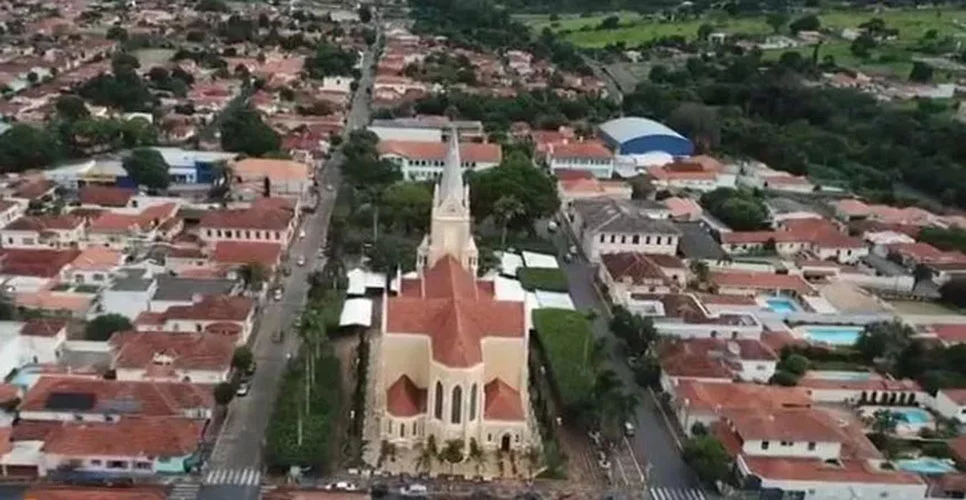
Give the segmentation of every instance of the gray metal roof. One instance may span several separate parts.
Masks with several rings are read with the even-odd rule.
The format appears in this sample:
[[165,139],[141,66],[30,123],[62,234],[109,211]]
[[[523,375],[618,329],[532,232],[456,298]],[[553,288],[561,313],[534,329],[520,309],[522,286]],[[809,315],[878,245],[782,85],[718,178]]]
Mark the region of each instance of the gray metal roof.
[[661,123],[650,119],[638,117],[622,117],[605,122],[599,126],[599,130],[618,143],[622,143],[637,138],[649,136],[670,136],[686,140],[682,135],[672,129]]
[[141,268],[123,268],[118,272],[118,276],[114,281],[110,289],[113,291],[128,292],[139,292],[148,291],[154,279],[146,278],[146,270]]
[[605,199],[578,199],[573,202],[573,207],[580,215],[587,227],[596,232],[631,233],[645,233],[675,235],[680,233],[673,224],[666,220],[652,218],[647,212],[655,212],[653,204],[646,201]]
[[679,241],[679,249],[685,258],[712,260],[719,260],[724,259],[727,255],[707,230],[702,226],[700,222],[679,222],[674,224],[681,232],[681,237]]
[[203,279],[183,278],[171,276],[157,276],[157,289],[152,300],[177,301],[191,301],[193,296],[197,294],[206,295],[229,294],[235,286],[235,281],[223,279]]
[[430,120],[415,118],[397,118],[393,119],[376,119],[371,122],[370,127],[399,128],[413,128],[436,129],[444,130],[454,127],[460,130],[482,130],[483,126],[482,122],[473,120]]

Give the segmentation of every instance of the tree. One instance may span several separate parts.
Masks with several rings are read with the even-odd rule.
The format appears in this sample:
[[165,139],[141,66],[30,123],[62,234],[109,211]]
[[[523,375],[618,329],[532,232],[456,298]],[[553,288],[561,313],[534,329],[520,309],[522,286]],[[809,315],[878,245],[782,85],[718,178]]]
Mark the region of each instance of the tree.
[[930,64],[919,61],[914,61],[909,77],[909,81],[920,83],[927,83],[932,80],[934,72],[933,68]]
[[281,143],[280,137],[269,125],[265,124],[260,115],[253,109],[247,106],[238,106],[225,112],[220,125],[221,142],[222,148],[228,151],[241,153],[258,157],[279,150]]
[[214,399],[217,405],[221,407],[225,407],[231,402],[235,395],[236,390],[234,386],[227,382],[221,382],[214,386],[213,391]]
[[699,260],[692,260],[689,265],[689,270],[695,277],[699,284],[703,284],[708,282],[710,275],[710,270],[708,265],[706,262]]
[[56,137],[46,130],[39,129],[25,124],[15,124],[0,136],[0,164],[6,172],[18,172],[30,169],[47,167],[62,157],[62,148]]
[[463,460],[463,452],[464,442],[460,439],[451,439],[446,442],[444,447],[440,454],[440,459],[447,461],[451,464],[451,472],[453,466]]
[[251,290],[257,291],[261,289],[263,284],[268,277],[269,274],[264,265],[258,262],[251,262],[240,267],[238,271],[239,276],[242,280],[247,288]]
[[134,150],[123,160],[122,165],[128,175],[137,185],[159,190],[167,188],[170,182],[169,167],[164,158],[157,150],[149,148],[139,148]]
[[697,33],[697,38],[699,42],[707,42],[709,37],[714,31],[714,27],[708,23],[704,23],[699,26]]
[[528,468],[528,479],[532,481],[535,473],[540,465],[541,457],[540,451],[538,447],[532,445],[526,448],[525,457]]
[[386,273],[387,279],[392,279],[397,272],[408,272],[414,269],[416,257],[416,249],[413,241],[392,234],[388,234],[373,242],[366,252],[369,261],[369,266],[374,272]]
[[627,344],[629,355],[639,356],[647,352],[658,336],[657,331],[651,318],[647,318],[632,313],[622,306],[614,306],[612,313],[609,326],[616,337],[620,338]]
[[479,445],[475,438],[471,438],[469,442],[469,448],[467,457],[474,462],[476,474],[479,475],[481,470],[486,463],[486,455],[483,449]]
[[716,148],[720,141],[721,129],[717,113],[713,108],[697,103],[688,102],[681,105],[673,111],[668,120],[668,125],[691,138],[697,147],[698,152],[706,152]]
[[768,381],[769,384],[790,387],[796,386],[798,382],[798,376],[790,372],[782,370],[777,370]]
[[733,229],[741,231],[756,230],[764,227],[768,216],[768,212],[761,200],[751,192],[726,188],[719,188],[704,194],[699,202],[711,213]]
[[432,193],[428,184],[402,181],[391,185],[382,193],[382,202],[386,215],[394,229],[401,231],[406,234],[424,233],[428,225],[432,204]]
[[788,16],[783,12],[771,12],[766,17],[766,22],[772,29],[775,34],[778,34],[788,21]]
[[359,20],[363,23],[369,23],[372,19],[372,12],[370,6],[365,4],[361,4],[358,10]]
[[510,222],[516,218],[525,214],[525,206],[517,199],[513,195],[500,197],[494,204],[493,211],[493,217],[501,229],[501,248],[506,248],[506,243],[507,229]]
[[106,34],[106,38],[110,40],[116,40],[123,43],[128,40],[128,32],[123,27],[119,26],[113,26],[109,28]]
[[431,471],[433,461],[439,456],[439,452],[435,438],[435,435],[430,434],[426,440],[418,446],[418,452],[415,467],[416,470],[420,470],[426,473]]
[[711,435],[691,437],[685,445],[682,454],[685,462],[689,464],[701,480],[709,485],[713,485],[717,482],[726,480],[732,471],[733,465],[731,458],[722,444]]
[[855,346],[866,362],[871,363],[880,361],[890,367],[895,365],[903,351],[912,343],[911,337],[916,333],[911,327],[899,321],[869,323],[860,334],[856,342]]
[[235,347],[231,362],[231,367],[237,370],[246,370],[251,367],[254,360],[254,356],[252,351],[248,346],[244,346]]
[[960,307],[966,307],[966,279],[959,278],[948,281],[940,287],[941,301]]
[[64,94],[58,97],[55,105],[58,115],[65,120],[71,122],[81,119],[89,118],[90,114],[83,100],[75,95]]
[[816,15],[810,14],[797,19],[793,21],[789,24],[789,29],[794,35],[801,31],[816,31],[821,27],[821,23],[819,19]]
[[560,204],[555,182],[549,175],[539,169],[533,167],[532,161],[521,152],[515,150],[499,166],[470,174],[469,179],[472,206],[477,218],[484,219],[495,213],[496,201],[503,197],[511,196],[523,203],[524,213],[510,221],[510,227],[531,228],[538,219],[552,215],[559,209]]
[[791,354],[783,358],[777,365],[777,369],[785,371],[797,376],[801,376],[808,370],[810,363],[808,358],[799,354]]
[[850,52],[857,57],[864,59],[871,56],[871,51],[875,48],[877,44],[874,38],[867,34],[863,34],[853,40],[850,46]]
[[337,45],[326,42],[320,42],[314,55],[305,59],[304,69],[311,78],[321,79],[327,76],[352,76],[358,58],[356,53],[351,51],[345,50]]
[[134,328],[132,324],[128,318],[119,314],[106,314],[97,317],[87,323],[85,327],[84,338],[91,341],[107,341],[113,334],[117,332],[133,330]]

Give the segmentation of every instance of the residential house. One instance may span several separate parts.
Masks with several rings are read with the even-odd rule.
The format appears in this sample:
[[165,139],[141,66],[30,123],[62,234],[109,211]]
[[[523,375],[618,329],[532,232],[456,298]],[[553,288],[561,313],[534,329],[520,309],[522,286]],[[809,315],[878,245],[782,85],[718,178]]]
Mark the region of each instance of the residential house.
[[[447,143],[442,142],[409,141],[401,140],[382,140],[377,147],[380,158],[390,160],[399,166],[405,180],[436,180],[442,175],[447,153]],[[499,144],[462,142],[460,148],[461,165],[464,171],[478,171],[497,166],[502,160],[502,150]]]
[[701,220],[703,213],[703,207],[693,199],[684,197],[670,197],[663,200],[663,202],[670,212],[670,219],[677,221],[697,221]]
[[127,207],[132,199],[137,193],[133,189],[110,186],[90,185],[80,187],[78,195],[82,208],[122,208]]
[[932,408],[943,417],[956,420],[962,423],[966,423],[966,389],[940,389],[937,393],[933,401]]
[[108,423],[130,418],[147,417],[179,417],[204,421],[210,418],[215,404],[211,386],[183,382],[111,380],[52,375],[43,375],[33,384],[23,397],[18,407],[18,415],[21,420],[35,421],[96,422]]
[[161,313],[166,312],[171,306],[189,306],[195,303],[198,296],[217,295],[232,295],[238,291],[239,283],[232,280],[218,279],[189,278],[164,275],[158,275],[156,279],[156,286],[150,299],[149,308],[150,312]]
[[556,172],[558,195],[561,201],[561,211],[566,214],[572,207],[573,201],[578,199],[607,197],[622,200],[632,200],[633,188],[626,182],[619,180],[598,180],[592,172],[581,170],[560,170]]
[[220,335],[232,337],[238,344],[244,344],[251,332],[255,314],[255,301],[248,297],[220,295],[209,295],[205,296],[196,296],[192,304],[171,306],[163,312],[143,312],[134,322],[138,331],[158,331],[206,333],[212,335]]
[[651,318],[658,333],[666,336],[680,338],[722,338],[735,340],[744,339],[759,339],[763,331],[763,326],[753,313],[729,310],[723,311],[711,311],[692,294],[654,294],[637,293],[631,294],[625,303],[630,312]]
[[239,209],[224,209],[207,211],[202,215],[198,227],[199,238],[208,245],[213,246],[222,241],[270,242],[286,246],[293,236],[296,219],[295,210],[283,200],[270,198],[263,198],[255,201],[249,208]]
[[220,241],[215,244],[211,257],[211,261],[220,266],[235,268],[251,264],[258,264],[271,274],[280,263],[284,254],[285,248],[281,243],[239,241]]
[[232,162],[229,167],[234,178],[233,189],[243,192],[251,198],[257,198],[262,196],[285,197],[300,199],[306,195],[313,182],[313,171],[309,164],[288,160],[248,158],[238,161]]
[[111,276],[123,265],[125,257],[122,252],[101,247],[87,247],[61,272],[61,279],[66,282],[80,284],[90,284],[101,287],[110,284]]
[[5,248],[49,248],[53,249],[70,248],[76,248],[78,244],[84,237],[84,229],[85,225],[83,219],[70,215],[62,215],[52,216],[48,215],[32,216],[24,215],[6,225],[0,232],[0,243]]
[[635,294],[660,294],[683,288],[687,280],[687,269],[683,262],[673,255],[659,254],[650,255],[641,253],[621,252],[600,255],[600,265],[598,269],[598,276],[614,304],[626,304],[632,300],[631,296]]
[[822,219],[807,218],[786,220],[780,224],[778,229],[773,231],[734,231],[721,234],[722,249],[733,255],[737,255],[758,252],[773,251],[782,257],[790,257],[803,252],[809,252],[819,260],[833,260],[845,264],[856,263],[868,254],[869,250],[862,239],[849,236],[832,223]]
[[183,227],[183,221],[176,216],[180,206],[176,203],[165,203],[157,205],[152,205],[136,213],[104,212],[91,221],[87,235],[87,246],[99,246],[116,250],[122,250],[154,242],[168,240],[180,232]]
[[761,295],[775,295],[784,294],[796,297],[817,295],[817,291],[799,275],[744,271],[714,271],[710,273],[709,280],[719,294],[756,296]]
[[[9,200],[0,199],[0,228],[5,227],[15,220],[23,216],[27,207],[27,204],[17,202]],[[3,241],[0,241],[0,245],[2,245]]]
[[102,290],[100,298],[100,311],[104,314],[118,314],[130,318],[135,318],[140,314],[149,309],[149,303],[156,290],[156,281],[146,269],[138,268],[125,268],[117,271],[111,284],[108,288]]
[[224,172],[223,168],[227,162],[237,157],[236,153],[213,151],[203,151],[189,150],[173,147],[156,147],[152,149],[159,152],[169,166],[169,175],[173,184],[211,184],[219,182]]
[[598,262],[602,254],[610,253],[629,252],[672,255],[676,254],[680,231],[666,219],[670,213],[662,204],[643,200],[622,200],[594,198],[575,200],[568,214],[573,231],[577,238],[585,255],[593,262]]
[[853,375],[847,378],[839,376],[835,373],[825,374],[820,371],[808,372],[799,379],[798,386],[806,389],[815,403],[827,403],[857,405],[913,405],[925,402],[927,395],[920,385],[912,380],[897,380],[883,376],[873,372],[849,372]]
[[681,190],[685,189],[706,192],[722,187],[735,188],[736,177],[728,168],[715,158],[703,155],[693,157],[684,158],[659,166],[648,167],[647,172],[656,188],[664,189]]
[[669,387],[674,391],[669,392],[672,411],[682,429],[691,434],[695,424],[699,423],[707,428],[720,419],[725,412],[754,409],[810,408],[811,401],[805,391],[799,388],[747,383],[724,383],[717,381],[687,380],[683,379]]
[[29,293],[48,288],[57,282],[64,269],[80,255],[80,250],[23,249],[0,249],[0,281],[6,286],[8,291],[16,293]]
[[731,384],[735,379],[750,382],[767,383],[776,370],[778,355],[762,341],[758,339],[745,339],[729,340],[713,338],[694,338],[690,339],[673,339],[662,344],[659,349],[659,361],[661,368],[660,385],[665,392],[673,394],[678,383],[685,380]]
[[196,384],[215,384],[228,380],[232,358],[236,345],[233,339],[218,335],[178,332],[117,332],[109,340],[113,355],[112,367],[116,372],[118,381],[153,381],[186,382]]

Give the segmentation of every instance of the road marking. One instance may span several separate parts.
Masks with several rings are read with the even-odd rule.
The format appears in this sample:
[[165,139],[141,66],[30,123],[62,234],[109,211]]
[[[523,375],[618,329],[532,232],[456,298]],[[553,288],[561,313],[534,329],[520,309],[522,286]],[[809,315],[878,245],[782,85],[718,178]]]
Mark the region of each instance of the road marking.
[[623,438],[625,447],[631,458],[637,471],[639,476],[642,483],[646,482],[645,474],[641,468],[639,463],[635,455],[634,450],[630,442],[626,436]]
[[666,425],[668,433],[670,434],[676,445],[679,450],[683,450],[683,445],[677,435],[661,403],[656,396],[652,388],[648,387],[646,391],[650,396],[654,402]]

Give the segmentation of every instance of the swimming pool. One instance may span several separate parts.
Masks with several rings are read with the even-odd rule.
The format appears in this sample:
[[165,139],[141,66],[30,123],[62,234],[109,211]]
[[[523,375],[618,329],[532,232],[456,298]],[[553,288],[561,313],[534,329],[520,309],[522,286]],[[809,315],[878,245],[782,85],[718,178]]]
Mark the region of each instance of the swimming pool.
[[806,338],[811,341],[838,346],[854,345],[864,327],[850,326],[813,326],[802,327]]
[[809,377],[825,380],[848,381],[863,381],[872,379],[872,373],[864,371],[841,371],[828,370],[824,371],[811,371]]
[[920,408],[894,408],[890,410],[902,422],[910,424],[919,425],[926,424],[932,421],[931,415],[927,411]]
[[772,297],[767,299],[766,300],[766,304],[771,311],[778,313],[789,313],[798,311],[798,308],[794,301],[790,299],[782,297]]
[[899,469],[920,474],[945,474],[957,470],[950,460],[944,460],[932,457],[924,456],[916,459],[909,459],[897,460],[896,463]]

